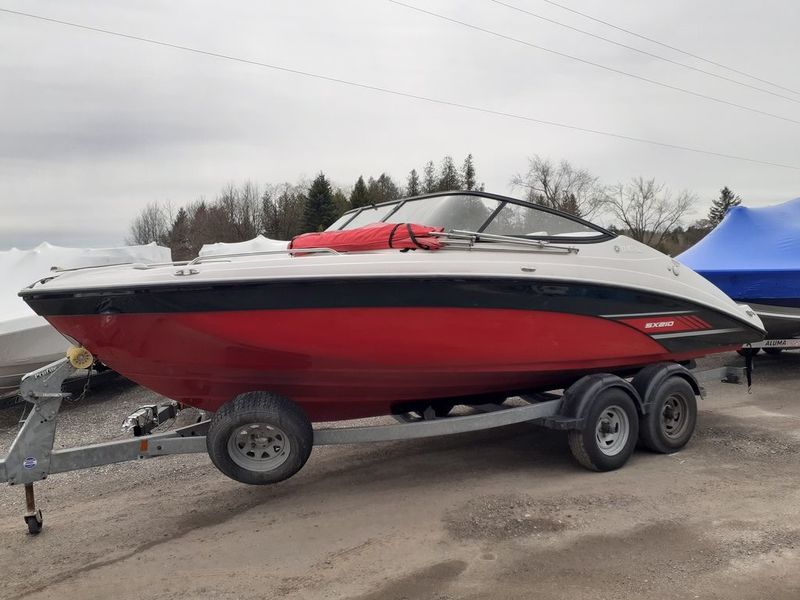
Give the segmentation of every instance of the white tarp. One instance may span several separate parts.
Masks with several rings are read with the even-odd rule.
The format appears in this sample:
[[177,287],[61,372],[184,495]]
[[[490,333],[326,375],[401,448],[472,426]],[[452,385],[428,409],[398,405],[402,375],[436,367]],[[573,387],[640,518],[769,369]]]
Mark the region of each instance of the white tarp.
[[233,243],[225,243],[221,242],[203,245],[199,252],[199,257],[204,257],[217,256],[225,254],[231,254],[285,250],[287,249],[289,241],[274,240],[260,235],[248,241]]
[[51,267],[68,268],[107,265],[122,263],[154,263],[171,261],[171,250],[152,243],[148,245],[92,249],[63,247],[55,246],[45,242],[30,250],[21,250],[14,248],[7,251],[0,251],[0,323],[19,317],[34,314],[17,294],[23,287],[51,274]]
[[0,251],[0,394],[5,386],[11,386],[10,380],[38,362],[45,364],[64,352],[69,345],[43,318],[36,315],[17,294],[21,289],[42,278],[51,274],[51,267],[68,268],[108,265],[122,263],[155,263],[171,261],[171,250],[152,243],[148,245],[111,248],[89,249],[61,247],[43,243],[33,249]]

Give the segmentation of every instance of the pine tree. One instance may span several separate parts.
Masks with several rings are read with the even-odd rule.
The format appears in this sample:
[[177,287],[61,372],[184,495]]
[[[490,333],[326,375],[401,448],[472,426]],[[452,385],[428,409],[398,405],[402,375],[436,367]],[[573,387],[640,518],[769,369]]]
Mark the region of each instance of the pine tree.
[[468,190],[472,190],[476,189],[476,175],[472,153],[469,153],[465,160],[462,169],[462,178],[464,189]]
[[452,157],[448,155],[444,157],[442,162],[441,171],[437,187],[437,191],[444,191],[457,190],[461,189],[461,183],[459,174],[453,161]]
[[712,201],[712,206],[709,212],[708,220],[712,228],[719,224],[730,209],[741,204],[741,198],[726,186],[720,190],[720,197],[716,200]]
[[322,231],[336,220],[336,207],[334,203],[333,192],[332,187],[329,181],[321,171],[318,176],[314,179],[308,191],[304,214],[304,226],[306,231]]
[[336,218],[339,217],[352,207],[349,200],[345,193],[339,188],[337,188],[333,195],[333,202],[335,209]]
[[412,169],[409,174],[407,182],[406,196],[411,197],[419,195],[421,192],[421,185],[419,177],[415,169]]
[[433,161],[429,161],[426,165],[424,169],[423,192],[426,193],[430,193],[437,190],[437,179],[436,170]]
[[367,187],[362,176],[360,176],[355,184],[350,196],[350,202],[351,208],[358,208],[370,203],[368,197]]
[[582,216],[576,197],[574,193],[568,193],[563,196],[559,210],[580,217]]
[[188,260],[194,257],[194,253],[191,247],[190,238],[191,221],[186,209],[181,207],[178,212],[172,225],[168,235],[169,246],[172,252],[173,259],[177,261]]
[[401,196],[400,190],[392,180],[390,176],[383,172],[377,180],[370,176],[367,186],[367,195],[370,204],[377,204],[397,199]]

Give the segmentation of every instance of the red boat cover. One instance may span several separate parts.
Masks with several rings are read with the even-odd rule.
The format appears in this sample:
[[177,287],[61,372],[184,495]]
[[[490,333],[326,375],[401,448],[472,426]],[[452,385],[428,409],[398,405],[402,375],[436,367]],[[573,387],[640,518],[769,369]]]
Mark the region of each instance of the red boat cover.
[[326,248],[341,252],[350,252],[392,249],[414,249],[435,250],[440,248],[442,244],[439,238],[431,235],[431,232],[442,232],[444,228],[402,223],[377,223],[349,230],[317,232],[302,234],[294,237],[288,247],[292,249],[317,248]]

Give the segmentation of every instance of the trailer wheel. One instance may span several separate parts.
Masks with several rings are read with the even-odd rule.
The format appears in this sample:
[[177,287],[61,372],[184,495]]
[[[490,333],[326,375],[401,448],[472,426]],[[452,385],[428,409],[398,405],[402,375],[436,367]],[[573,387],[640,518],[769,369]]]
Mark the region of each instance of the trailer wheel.
[[313,444],[313,430],[309,421],[302,409],[285,397],[267,392],[249,392],[240,395],[225,405],[213,415],[206,439],[209,456],[216,467],[228,477],[246,484],[261,485],[279,482],[290,477],[300,470],[309,457]]
[[778,355],[782,353],[783,349],[784,348],[763,348],[764,352],[768,355]]
[[641,419],[639,432],[642,445],[652,451],[664,454],[674,452],[684,447],[688,442],[693,434],[697,418],[697,405],[694,391],[689,383],[683,377],[673,376],[666,379],[655,392],[647,413]]
[[572,454],[579,463],[588,469],[598,471],[609,471],[619,468],[625,464],[634,450],[638,434],[638,414],[633,401],[626,392],[618,388],[608,388],[600,393],[593,401],[586,417],[583,429],[570,431],[568,439]]

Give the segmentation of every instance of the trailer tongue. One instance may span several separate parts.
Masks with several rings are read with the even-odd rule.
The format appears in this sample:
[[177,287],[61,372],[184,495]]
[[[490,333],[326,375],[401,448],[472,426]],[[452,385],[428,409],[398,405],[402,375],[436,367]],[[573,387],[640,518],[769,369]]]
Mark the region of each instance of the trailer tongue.
[[196,425],[153,435],[61,450],[53,448],[58,414],[62,401],[71,395],[60,391],[64,380],[92,363],[91,356],[85,353],[75,352],[25,376],[21,383],[20,394],[32,407],[4,460],[0,458],[0,482],[6,481],[11,485],[24,484],[27,509],[24,517],[30,533],[38,533],[42,526],[42,512],[36,507],[33,483],[47,478],[50,474],[82,469],[119,462],[164,455],[205,451],[203,434],[208,425],[207,421]]

